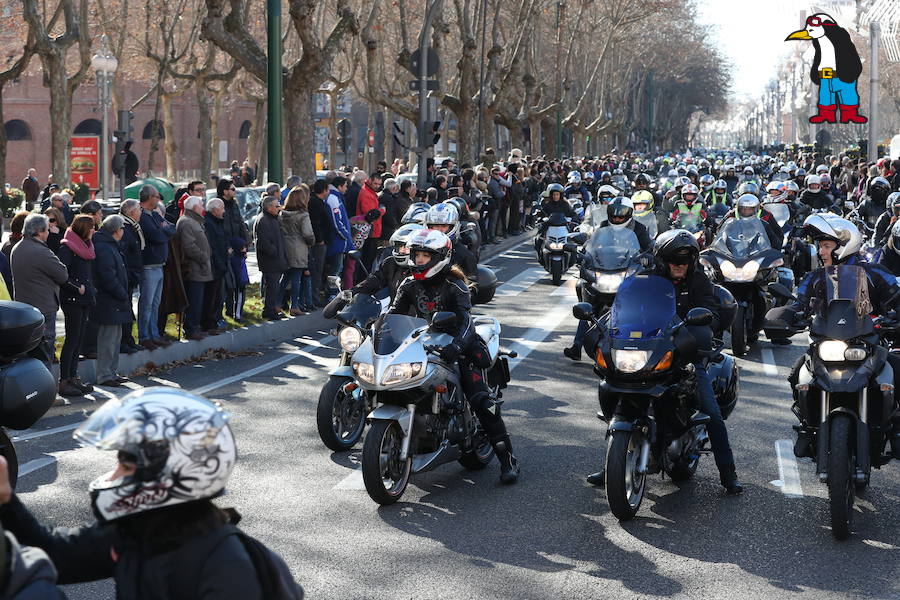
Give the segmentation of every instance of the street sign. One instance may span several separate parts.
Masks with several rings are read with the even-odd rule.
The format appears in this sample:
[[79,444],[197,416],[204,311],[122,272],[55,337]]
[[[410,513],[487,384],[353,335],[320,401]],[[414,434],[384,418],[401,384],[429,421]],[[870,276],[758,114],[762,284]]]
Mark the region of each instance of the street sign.
[[[439,89],[439,82],[436,80],[426,80],[426,90],[435,91]],[[413,80],[409,82],[409,90],[415,92],[420,90],[420,80]]]
[[[439,65],[439,58],[437,53],[433,48],[429,47],[427,50],[427,69],[426,76],[431,77],[436,76]],[[421,53],[419,49],[417,49],[410,55],[410,65],[409,69],[412,74],[417,77],[421,75],[419,73]]]

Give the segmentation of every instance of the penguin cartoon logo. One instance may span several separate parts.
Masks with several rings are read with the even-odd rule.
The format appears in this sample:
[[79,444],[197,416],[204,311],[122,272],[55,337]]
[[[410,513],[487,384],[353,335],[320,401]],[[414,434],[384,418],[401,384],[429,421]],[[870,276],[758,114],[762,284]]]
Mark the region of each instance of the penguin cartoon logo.
[[862,64],[856,48],[847,30],[839,26],[831,16],[825,13],[816,13],[807,18],[805,28],[791,33],[785,40],[805,40],[812,41],[815,53],[810,73],[810,77],[813,83],[819,86],[817,114],[809,118],[809,123],[838,123],[838,109],[841,123],[867,123],[867,118],[859,113],[859,97],[857,91],[857,80],[862,70]]

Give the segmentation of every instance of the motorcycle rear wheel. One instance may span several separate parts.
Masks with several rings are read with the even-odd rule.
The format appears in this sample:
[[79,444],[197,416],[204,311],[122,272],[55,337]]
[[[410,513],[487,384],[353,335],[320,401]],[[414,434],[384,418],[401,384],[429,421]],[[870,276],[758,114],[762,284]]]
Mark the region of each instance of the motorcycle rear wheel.
[[854,425],[853,421],[849,416],[837,414],[832,421],[829,442],[828,471],[828,487],[831,524],[834,537],[839,540],[847,539],[851,533],[854,498],[854,490],[853,475],[855,464],[855,459],[853,450],[854,440],[852,433]]
[[562,274],[563,270],[561,261],[551,261],[550,268],[550,272],[552,277],[552,281],[553,285],[558,286],[561,284]]
[[6,459],[7,463],[9,482],[12,489],[15,489],[17,481],[19,466],[17,455],[11,440],[5,428],[0,427],[0,455]]
[[626,521],[632,519],[638,511],[644,495],[646,480],[646,474],[637,473],[643,439],[641,435],[633,431],[614,431],[607,449],[606,464],[606,484],[607,498],[612,512],[621,521]]
[[747,352],[747,334],[745,316],[745,308],[738,305],[734,318],[731,331],[731,343],[733,355],[737,357],[743,357]]
[[317,408],[317,428],[319,435],[325,446],[334,451],[339,452],[350,450],[360,439],[365,427],[365,419],[364,400],[361,406],[353,395],[344,393],[343,389],[346,384],[352,382],[352,378],[336,376],[331,376],[323,387],[320,393]]
[[412,461],[409,456],[404,462],[399,459],[402,446],[403,434],[401,427],[396,421],[376,421],[364,441],[361,465],[364,484],[367,492],[374,501],[381,505],[391,505],[401,498],[409,482]]

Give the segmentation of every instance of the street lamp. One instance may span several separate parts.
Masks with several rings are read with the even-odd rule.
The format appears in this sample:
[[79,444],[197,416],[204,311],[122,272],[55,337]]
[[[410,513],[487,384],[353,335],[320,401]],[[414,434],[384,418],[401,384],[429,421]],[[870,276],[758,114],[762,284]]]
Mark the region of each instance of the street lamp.
[[91,68],[96,72],[96,81],[98,92],[98,98],[102,114],[102,136],[100,165],[102,196],[104,202],[108,200],[109,177],[108,176],[109,162],[108,149],[109,137],[107,113],[111,103],[110,90],[118,64],[118,60],[109,48],[107,36],[103,34],[100,39],[100,48],[97,54],[91,58]]

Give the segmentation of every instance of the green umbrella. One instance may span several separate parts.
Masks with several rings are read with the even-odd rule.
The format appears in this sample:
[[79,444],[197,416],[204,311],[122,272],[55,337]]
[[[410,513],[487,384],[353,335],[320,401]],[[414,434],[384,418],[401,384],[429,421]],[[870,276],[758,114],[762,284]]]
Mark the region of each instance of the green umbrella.
[[164,204],[170,203],[174,198],[175,185],[164,179],[153,177],[149,177],[144,179],[140,179],[129,185],[125,189],[125,199],[139,199],[139,193],[142,186],[148,184],[156,188],[159,192]]

